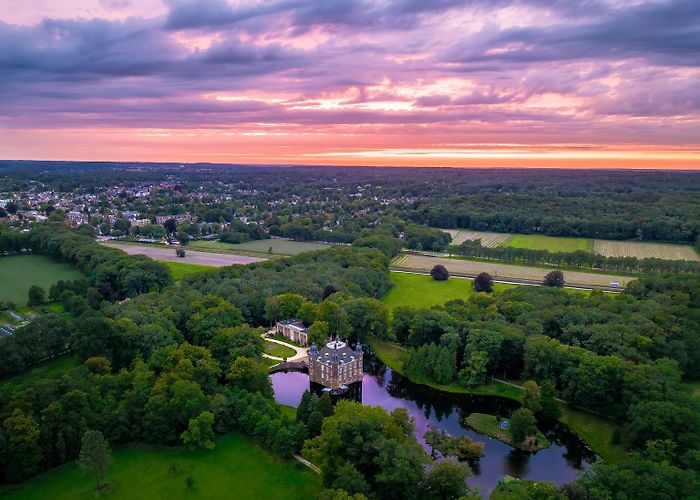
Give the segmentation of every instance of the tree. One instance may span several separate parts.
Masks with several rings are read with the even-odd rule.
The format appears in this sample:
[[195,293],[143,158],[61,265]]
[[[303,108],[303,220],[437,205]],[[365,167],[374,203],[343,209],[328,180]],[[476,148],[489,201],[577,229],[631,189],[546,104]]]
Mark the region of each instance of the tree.
[[25,415],[20,408],[16,408],[10,417],[4,420],[0,435],[0,443],[3,454],[2,458],[4,463],[4,477],[9,482],[18,482],[36,472],[43,456],[39,442],[40,436],[40,427],[30,415]]
[[459,373],[459,377],[460,383],[466,387],[473,387],[484,384],[486,382],[488,358],[487,354],[482,351],[475,351],[470,354],[463,369]]
[[173,218],[169,218],[163,223],[163,227],[167,230],[169,234],[173,234],[176,233],[177,229],[177,221]]
[[425,491],[425,498],[439,500],[444,500],[455,499],[465,497],[470,492],[465,479],[469,476],[469,470],[465,465],[448,460],[444,460],[434,464],[425,481],[423,487]]
[[213,450],[215,447],[215,435],[212,429],[214,422],[214,415],[208,411],[203,411],[196,417],[189,420],[188,429],[181,434],[182,442],[192,451],[199,449]]
[[564,275],[562,271],[558,270],[553,270],[548,273],[544,278],[542,283],[544,287],[545,286],[562,288],[565,284]]
[[39,306],[45,303],[46,298],[46,294],[45,290],[41,287],[37,285],[33,285],[29,288],[28,295],[28,306],[33,307]]
[[473,282],[473,288],[476,292],[480,292],[491,293],[493,290],[493,279],[490,274],[483,272],[478,274],[475,278]]
[[540,412],[542,408],[541,394],[540,389],[536,382],[532,380],[527,380],[529,381],[524,382],[523,387],[525,391],[525,396],[523,400],[523,407],[528,409],[535,414]]
[[273,397],[273,391],[269,376],[268,369],[266,364],[258,360],[245,357],[239,357],[233,363],[226,377],[227,382],[235,386],[249,391],[253,393],[258,392],[264,396],[269,397]]
[[176,250],[176,256],[179,258],[183,258],[186,256],[186,252],[184,248],[180,247],[179,246]]
[[438,264],[432,268],[430,273],[433,280],[440,281],[446,281],[449,277],[449,273],[447,269],[444,265]]
[[333,294],[339,292],[340,290],[338,287],[332,284],[329,284],[324,287],[322,294],[321,300],[323,301]]
[[533,413],[528,408],[520,408],[513,412],[510,418],[510,426],[509,431],[512,442],[517,445],[523,442],[528,437],[536,434],[536,421]]
[[546,380],[540,385],[541,401],[541,414],[546,417],[553,419],[558,419],[561,414],[560,408],[555,398],[556,391],[554,382],[551,380]]
[[111,460],[111,453],[109,445],[100,431],[92,430],[88,430],[83,436],[78,462],[82,468],[95,476],[96,484],[96,493],[107,484],[106,479],[107,470]]
[[324,321],[315,321],[308,327],[308,342],[311,344],[315,344],[318,346],[325,344],[329,337],[329,332],[328,323]]

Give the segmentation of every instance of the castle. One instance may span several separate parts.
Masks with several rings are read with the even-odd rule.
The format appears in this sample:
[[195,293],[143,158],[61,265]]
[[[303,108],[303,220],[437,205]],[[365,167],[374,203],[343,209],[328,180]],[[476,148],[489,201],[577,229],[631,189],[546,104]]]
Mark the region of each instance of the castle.
[[361,382],[363,375],[363,352],[359,341],[353,350],[347,343],[339,340],[330,340],[320,350],[313,343],[309,351],[308,361],[310,381],[325,386],[336,392],[343,391],[352,383]]

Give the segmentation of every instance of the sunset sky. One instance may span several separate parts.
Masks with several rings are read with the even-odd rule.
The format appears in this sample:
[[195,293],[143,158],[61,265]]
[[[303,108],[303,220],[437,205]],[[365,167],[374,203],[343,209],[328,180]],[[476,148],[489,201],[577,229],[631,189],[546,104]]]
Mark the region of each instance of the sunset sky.
[[129,160],[149,161],[304,164],[681,168],[700,168],[700,0],[394,0],[0,0],[0,159]]

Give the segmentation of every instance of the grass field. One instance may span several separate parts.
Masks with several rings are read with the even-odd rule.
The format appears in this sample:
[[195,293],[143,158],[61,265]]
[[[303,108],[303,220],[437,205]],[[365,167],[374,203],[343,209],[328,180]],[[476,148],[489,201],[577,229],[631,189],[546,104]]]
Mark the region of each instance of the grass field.
[[[465,420],[466,424],[476,431],[499,440],[509,445],[513,446],[510,434],[507,430],[502,430],[495,415],[479,413],[471,413]],[[549,442],[543,433],[537,430],[536,436],[538,445],[536,449],[542,449],[550,446]]]
[[33,382],[41,379],[50,377],[54,375],[63,373],[79,365],[77,359],[74,355],[68,354],[39,364],[24,373],[0,379],[0,387],[13,390],[20,387],[25,384]]
[[700,256],[691,245],[683,245],[645,242],[601,240],[596,239],[594,242],[594,252],[607,257],[635,257],[639,259],[650,258],[656,258],[668,260],[677,260],[700,261]]
[[238,244],[223,243],[218,241],[198,240],[192,242],[187,246],[196,249],[235,252],[247,252],[278,255],[296,255],[303,252],[315,250],[320,250],[329,248],[332,245],[313,242],[300,242],[281,239],[266,239],[264,240],[254,240],[249,242]]
[[215,269],[215,267],[198,264],[187,263],[179,262],[167,261],[163,263],[165,263],[168,267],[170,269],[173,280],[179,280],[187,275],[210,270]]
[[[218,499],[297,499],[304,500],[315,498],[322,488],[320,476],[297,462],[279,459],[260,449],[248,439],[238,434],[228,434],[218,438],[216,450],[189,452],[182,448],[171,448],[142,445],[132,445],[116,449],[113,453],[108,479],[112,487],[111,491],[101,494],[99,498],[128,499],[176,499],[187,498]],[[0,491],[0,496],[9,499],[40,499],[51,498],[55,500],[94,499],[93,479],[87,475],[73,462],[39,475],[14,490]],[[194,481],[193,488],[189,491],[185,483],[189,475]],[[176,472],[170,471],[175,464]]]
[[267,342],[264,347],[265,353],[269,355],[274,356],[281,358],[288,358],[293,356],[297,353],[292,349],[287,347],[276,343],[271,342]]
[[47,293],[50,286],[61,280],[72,280],[84,277],[82,273],[68,264],[56,262],[47,257],[40,255],[19,255],[15,256],[0,257],[0,301],[11,301],[19,305],[26,305],[28,298],[28,290],[33,285],[38,285],[44,288]]
[[[399,306],[409,306],[419,308],[427,308],[437,305],[441,305],[450,300],[457,299],[465,299],[473,293],[472,280],[463,278],[451,278],[446,281],[434,281],[430,275],[413,274],[397,272],[390,272],[390,279],[394,286],[381,300],[390,311]],[[517,285],[512,285],[496,283],[493,288],[500,291]]]
[[558,237],[539,235],[513,235],[513,237],[500,245],[516,248],[543,250],[547,250],[551,252],[573,252],[578,250],[591,251],[593,247],[592,240],[585,238],[580,238]]
[[[392,265],[399,268],[428,271],[436,264],[444,264],[451,273],[475,275],[481,272],[488,272],[494,279],[503,278],[508,278],[530,280],[539,282],[552,268],[507,264],[489,261],[472,260],[404,254],[395,259]],[[564,270],[566,283],[570,285],[589,286],[609,286],[611,282],[618,282],[621,288],[634,279],[633,277],[612,275],[581,271],[570,271]]]

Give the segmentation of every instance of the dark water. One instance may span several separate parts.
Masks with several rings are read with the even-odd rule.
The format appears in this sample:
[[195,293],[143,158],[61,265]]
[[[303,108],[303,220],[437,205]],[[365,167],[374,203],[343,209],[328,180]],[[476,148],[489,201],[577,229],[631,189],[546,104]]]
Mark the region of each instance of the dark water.
[[[399,407],[405,407],[415,419],[416,435],[419,441],[424,444],[423,437],[430,424],[454,436],[469,435],[473,440],[485,443],[485,455],[473,468],[473,476],[467,480],[471,487],[479,487],[482,495],[487,496],[502,476],[509,475],[523,479],[551,481],[563,485],[576,479],[596,458],[574,434],[558,422],[545,423],[539,426],[552,444],[549,448],[533,453],[528,453],[517,450],[497,440],[468,429],[461,423],[472,412],[508,415],[519,405],[511,400],[497,397],[448,394],[411,382],[376,360],[365,357],[365,374],[361,385],[357,384],[351,397],[369,405],[379,405],[389,411]],[[289,406],[297,406],[304,391],[310,388],[308,374],[300,372],[281,372],[271,375],[276,401]]]

